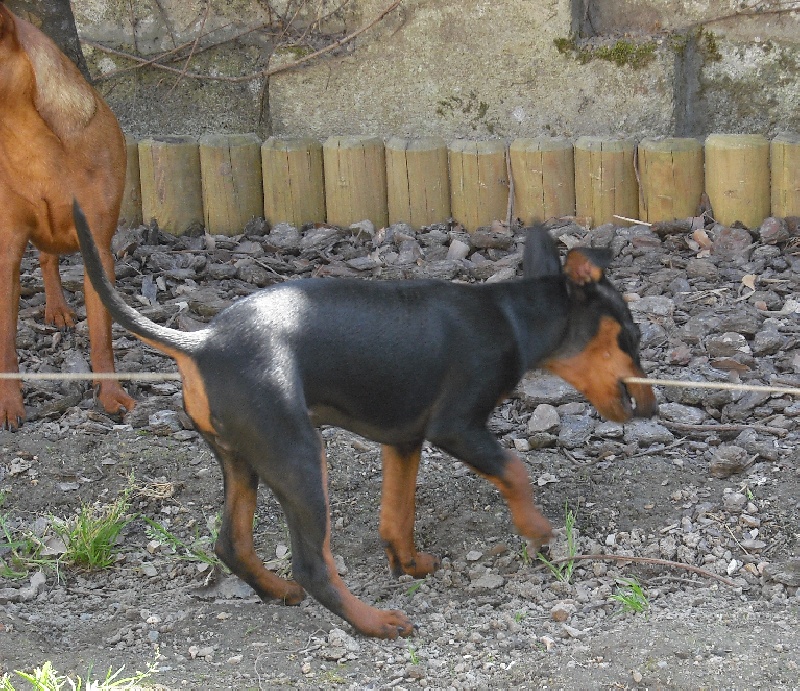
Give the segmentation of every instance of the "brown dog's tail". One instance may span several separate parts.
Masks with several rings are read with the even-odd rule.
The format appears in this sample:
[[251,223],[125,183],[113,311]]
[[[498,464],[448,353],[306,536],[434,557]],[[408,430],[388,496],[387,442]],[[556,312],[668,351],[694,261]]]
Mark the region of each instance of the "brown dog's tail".
[[125,303],[105,273],[101,259],[86,219],[78,202],[73,200],[73,215],[86,273],[104,305],[115,321],[141,339],[162,352],[174,357],[175,353],[193,354],[203,339],[202,331],[192,332],[184,332],[159,325],[141,314]]

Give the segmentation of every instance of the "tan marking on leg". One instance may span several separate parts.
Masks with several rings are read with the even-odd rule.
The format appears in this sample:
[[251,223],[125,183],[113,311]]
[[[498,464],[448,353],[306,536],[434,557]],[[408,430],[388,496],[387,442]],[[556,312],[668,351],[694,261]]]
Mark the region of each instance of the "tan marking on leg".
[[417,552],[414,541],[415,507],[415,493],[421,447],[404,456],[395,447],[382,445],[382,494],[379,533],[384,543],[392,572],[396,577],[405,573],[418,578],[423,577],[437,570],[442,563],[438,557],[425,553]]
[[552,535],[552,527],[549,521],[535,505],[532,486],[525,465],[517,455],[511,452],[507,452],[507,462],[503,475],[499,477],[490,476],[480,473],[498,488],[505,500],[512,514],[512,520],[519,534],[529,539],[537,550],[544,544],[549,541]]
[[343,618],[362,634],[373,637],[394,639],[398,636],[409,636],[413,631],[413,625],[403,612],[395,610],[381,610],[370,606],[356,598],[349,590],[337,572],[330,546],[330,516],[328,494],[328,478],[326,458],[323,445],[321,453],[322,475],[326,506],[326,534],[323,545],[323,558],[326,565],[330,583],[337,592],[341,605]]
[[237,466],[237,461],[223,457],[223,469],[225,484],[225,500],[221,530],[215,548],[215,553],[237,576],[249,584],[262,599],[277,599],[288,605],[298,605],[304,598],[305,592],[296,582],[284,579],[266,569],[263,563],[254,550],[253,539],[253,521],[257,499],[258,480],[247,471]]

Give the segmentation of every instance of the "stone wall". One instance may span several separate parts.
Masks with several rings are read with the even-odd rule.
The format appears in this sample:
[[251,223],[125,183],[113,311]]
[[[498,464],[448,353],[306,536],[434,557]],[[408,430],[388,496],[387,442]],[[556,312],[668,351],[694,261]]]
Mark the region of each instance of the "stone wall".
[[[140,0],[72,0],[78,26],[92,74],[128,132],[135,135],[255,132],[260,135],[324,136],[348,134],[498,138],[550,135],[701,136],[714,131],[773,134],[800,129],[800,2],[616,0],[403,0],[372,28],[317,59],[263,79],[258,72],[291,64],[371,23],[393,4],[390,0],[226,0]],[[171,71],[142,66],[121,54],[136,54],[148,60],[174,50],[175,62],[160,59]],[[274,14],[298,9],[302,10],[280,30]]]

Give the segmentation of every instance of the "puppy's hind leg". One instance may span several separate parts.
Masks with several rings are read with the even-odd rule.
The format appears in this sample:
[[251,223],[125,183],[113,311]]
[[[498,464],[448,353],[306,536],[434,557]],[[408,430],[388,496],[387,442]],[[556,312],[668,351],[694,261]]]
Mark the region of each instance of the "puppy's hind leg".
[[321,441],[308,422],[308,434],[303,435],[305,442],[300,442],[296,435],[286,447],[280,471],[265,479],[276,494],[285,512],[292,540],[293,572],[298,582],[324,606],[347,621],[361,634],[382,638],[393,638],[410,635],[413,631],[413,624],[402,612],[394,610],[381,610],[363,603],[351,593],[337,572],[330,546],[330,521],[327,488],[327,464]]
[[253,520],[256,506],[259,478],[248,465],[237,458],[218,443],[209,440],[221,463],[224,481],[224,506],[221,529],[214,549],[216,554],[231,571],[253,588],[262,600],[279,600],[288,605],[300,604],[305,594],[303,588],[293,581],[284,579],[267,570],[254,550],[253,539]]

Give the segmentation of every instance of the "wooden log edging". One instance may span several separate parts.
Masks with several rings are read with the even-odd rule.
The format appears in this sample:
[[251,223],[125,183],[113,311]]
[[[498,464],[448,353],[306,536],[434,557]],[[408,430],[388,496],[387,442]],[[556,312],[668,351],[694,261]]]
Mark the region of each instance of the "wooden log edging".
[[690,217],[697,213],[698,202],[704,189],[704,167],[702,143],[692,138],[668,138],[658,139],[646,138],[639,143],[637,151],[638,175],[640,182],[639,219],[652,223]]
[[323,146],[323,170],[325,183],[327,222],[333,225],[347,226],[368,218],[378,228],[388,225],[388,211],[384,141],[378,137],[360,136],[328,137]]
[[387,179],[389,224],[405,222],[417,228],[439,222],[450,217],[451,210],[447,147],[443,139],[436,137],[428,137],[412,139],[393,137],[385,144]]
[[644,138],[637,146],[634,139],[582,137],[574,142],[547,137],[515,139],[507,150],[504,140],[457,140],[448,144],[436,137],[381,139],[377,137],[331,137],[323,143],[309,138],[271,138],[261,144],[255,135],[205,136],[202,143],[191,137],[158,137],[137,142],[127,137],[128,170],[119,222],[132,226],[155,218],[163,229],[178,235],[200,224],[210,233],[240,233],[251,217],[263,215],[271,225],[285,221],[298,227],[312,222],[346,226],[368,218],[377,228],[400,221],[419,227],[453,219],[469,231],[506,219],[509,205],[513,201],[513,217],[527,223],[576,214],[594,225],[619,222],[618,215],[651,223],[695,215],[702,190],[709,194],[717,221],[728,226],[738,220],[753,229],[768,216],[800,215],[800,135],[779,135],[770,142],[760,135],[712,134],[704,142],[685,138]]
[[594,226],[606,223],[619,223],[617,216],[635,218],[639,211],[639,197],[634,160],[636,144],[635,140],[597,137],[581,137],[574,143],[575,161],[575,173],[576,211],[577,215],[592,219]]
[[509,147],[512,175],[514,181],[513,216],[522,220],[523,225],[529,225],[555,217],[574,215],[576,210],[575,189],[574,153],[572,141],[560,138],[542,137],[516,139]]
[[195,227],[202,226],[204,221],[199,145],[196,138],[185,136],[165,136],[141,140],[138,146],[142,204],[142,219],[146,225],[154,218],[161,229],[176,235],[180,235]]
[[771,215],[782,217],[789,216],[800,216],[800,135],[787,133],[776,136],[770,144],[771,188]]
[[322,145],[318,140],[310,138],[293,138],[271,137],[261,145],[261,154],[263,178],[264,217],[274,224],[284,222],[299,227],[307,223],[324,223],[326,219]]
[[716,134],[708,135],[705,144],[706,187],[716,220],[723,225],[731,225],[738,220],[748,227],[757,227],[770,212],[769,142],[762,135]]
[[206,134],[199,138],[199,145],[203,206],[206,231],[211,234],[232,235],[238,234],[253,218],[262,216],[264,207],[260,147],[261,141],[255,134],[227,135]]

